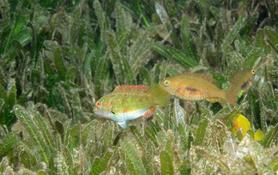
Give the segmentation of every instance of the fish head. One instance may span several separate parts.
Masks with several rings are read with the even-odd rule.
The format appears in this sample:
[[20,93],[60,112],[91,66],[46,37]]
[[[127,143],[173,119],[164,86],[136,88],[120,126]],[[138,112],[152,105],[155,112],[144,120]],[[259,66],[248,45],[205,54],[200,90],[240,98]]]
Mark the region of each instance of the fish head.
[[188,99],[192,97],[194,98],[192,99],[199,98],[198,96],[202,94],[200,94],[200,89],[195,85],[196,83],[193,76],[190,76],[183,74],[167,78],[159,84],[170,94],[184,99]]
[[[241,96],[244,92],[248,91],[248,90],[252,85],[253,80],[255,76],[255,70],[253,69],[245,69],[247,70],[242,70],[237,72],[233,77],[230,82],[231,84],[231,88],[234,88],[236,93],[238,93],[234,95],[238,96]],[[240,92],[237,92],[238,91]]]
[[109,99],[109,96],[104,96],[101,98],[97,101],[96,101],[95,105],[94,112],[98,117],[112,119],[115,115],[115,114],[112,110],[112,103]]
[[177,90],[179,87],[181,83],[179,82],[182,81],[178,78],[181,76],[176,76],[172,77],[169,77],[160,82],[161,88],[162,86],[164,90],[165,90],[172,95],[175,95]]
[[233,74],[229,81],[230,82],[230,86],[228,90],[226,92],[226,97],[227,101],[231,104],[236,104],[238,98],[240,98],[244,93],[248,91],[251,86],[252,86],[254,78],[256,73],[254,69],[244,69],[240,70],[237,70],[236,73]]
[[248,70],[243,71],[241,75],[242,77],[241,79],[243,80],[239,80],[241,89],[244,91],[248,90],[251,86],[252,85],[252,81],[255,75],[255,70],[254,69]]

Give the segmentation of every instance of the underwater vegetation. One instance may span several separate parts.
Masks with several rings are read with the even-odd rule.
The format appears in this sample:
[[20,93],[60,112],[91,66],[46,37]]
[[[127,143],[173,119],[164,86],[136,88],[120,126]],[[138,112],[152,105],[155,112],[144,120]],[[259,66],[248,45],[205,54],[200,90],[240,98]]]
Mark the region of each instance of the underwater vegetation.
[[[278,6],[275,0],[250,1],[228,0],[219,1],[211,0],[133,0],[70,0],[61,1],[47,0],[0,0],[0,174],[91,174],[168,174],[274,174],[278,172],[278,14]],[[95,112],[97,101],[112,94],[118,85],[139,85],[154,87],[168,79],[189,71],[209,73],[213,78],[215,87],[231,94],[236,94],[234,105],[223,104],[221,100],[206,100],[196,101],[186,100],[172,96],[169,102],[159,105],[154,112],[152,103],[157,104],[154,99],[139,104],[126,103],[128,107],[137,107],[151,110],[152,118],[147,115],[146,120],[132,120],[125,129],[120,128],[115,121],[99,119]],[[129,99],[131,94],[128,93],[116,99]],[[122,110],[122,106],[117,103],[117,110]],[[154,93],[158,99],[162,93]]]

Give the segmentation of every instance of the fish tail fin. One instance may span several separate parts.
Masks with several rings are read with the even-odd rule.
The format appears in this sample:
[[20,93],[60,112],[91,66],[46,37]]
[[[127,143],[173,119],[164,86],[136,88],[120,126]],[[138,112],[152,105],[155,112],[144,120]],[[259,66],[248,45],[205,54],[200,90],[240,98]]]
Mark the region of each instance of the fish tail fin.
[[159,85],[156,85],[150,88],[151,95],[153,96],[154,101],[156,105],[161,106],[165,106],[169,104],[170,102],[170,97],[171,97],[169,93],[164,90],[161,86],[162,85],[157,84]]

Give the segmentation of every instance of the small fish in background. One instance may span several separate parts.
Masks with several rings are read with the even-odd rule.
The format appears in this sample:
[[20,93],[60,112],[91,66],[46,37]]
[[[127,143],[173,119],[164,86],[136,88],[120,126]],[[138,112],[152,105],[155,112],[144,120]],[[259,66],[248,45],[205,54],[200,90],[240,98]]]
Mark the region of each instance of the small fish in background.
[[248,69],[244,70],[241,70],[236,72],[233,76],[230,81],[230,86],[227,91],[227,96],[230,100],[231,102],[236,103],[237,99],[237,97],[239,97],[243,95],[243,93],[247,92],[252,85],[252,81],[255,75],[255,70],[253,69]]
[[195,73],[187,72],[180,75],[175,76],[166,78],[165,80],[160,83],[163,88],[172,95],[173,95],[185,100],[207,100],[211,102],[230,103],[229,99],[226,99],[226,92],[216,86],[213,79],[209,74],[201,73]]
[[147,119],[151,117],[154,113],[157,106],[162,106],[168,104],[170,98],[168,93],[158,86],[155,86],[151,88],[145,85],[122,85],[116,87],[112,92],[104,96],[98,100],[95,104],[95,114],[100,117],[112,120],[118,123],[121,128],[127,128],[127,121],[134,120],[140,118]]

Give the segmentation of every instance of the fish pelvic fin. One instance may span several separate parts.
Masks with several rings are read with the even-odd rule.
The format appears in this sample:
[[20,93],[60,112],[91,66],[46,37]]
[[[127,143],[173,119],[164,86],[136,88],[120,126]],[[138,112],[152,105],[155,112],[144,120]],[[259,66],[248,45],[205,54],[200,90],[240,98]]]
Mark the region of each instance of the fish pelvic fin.
[[118,122],[117,122],[119,126],[123,129],[127,128],[128,126],[126,121],[120,121]]

